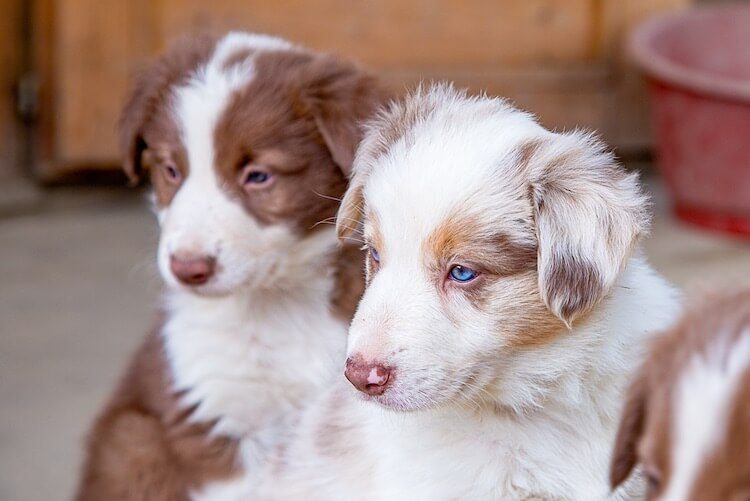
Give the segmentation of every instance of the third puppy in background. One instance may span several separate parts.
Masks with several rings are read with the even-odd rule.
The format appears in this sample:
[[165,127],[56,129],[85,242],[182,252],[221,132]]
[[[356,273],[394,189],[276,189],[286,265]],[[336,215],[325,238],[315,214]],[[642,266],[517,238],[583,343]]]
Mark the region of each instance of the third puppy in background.
[[618,436],[611,475],[614,488],[624,481],[637,463],[641,463],[649,485],[648,499],[668,501],[750,501],[750,289],[743,292],[716,296],[686,314],[677,325],[656,341],[651,354],[632,386]]
[[[347,237],[361,219],[367,247],[367,288],[350,327],[344,380],[306,410],[296,435],[280,453],[263,493],[267,498],[333,500],[544,499],[586,501],[606,498],[610,491],[607,475],[624,389],[641,358],[646,336],[671,322],[678,306],[673,289],[653,271],[636,249],[648,226],[647,204],[635,175],[626,173],[596,139],[578,132],[560,134],[545,130],[531,117],[499,99],[469,97],[447,85],[419,91],[380,114],[369,126],[354,162],[354,174],[339,212],[340,234]],[[613,496],[621,500],[640,486],[631,484]]]

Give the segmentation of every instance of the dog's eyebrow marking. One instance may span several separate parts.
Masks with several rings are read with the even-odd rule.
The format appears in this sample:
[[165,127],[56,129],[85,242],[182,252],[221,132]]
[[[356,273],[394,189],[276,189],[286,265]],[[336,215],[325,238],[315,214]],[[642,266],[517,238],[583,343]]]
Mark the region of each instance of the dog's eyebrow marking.
[[506,276],[536,269],[537,263],[537,244],[519,242],[506,233],[498,231],[493,233],[486,230],[476,217],[454,216],[449,218],[431,233],[425,242],[426,246],[425,251],[436,260],[441,261],[452,259],[456,257],[469,260],[481,266],[487,271],[495,275]]

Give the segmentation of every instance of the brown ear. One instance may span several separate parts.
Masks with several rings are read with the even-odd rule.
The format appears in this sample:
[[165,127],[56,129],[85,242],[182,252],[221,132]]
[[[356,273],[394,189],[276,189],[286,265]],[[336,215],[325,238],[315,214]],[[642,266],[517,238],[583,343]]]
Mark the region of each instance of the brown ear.
[[647,404],[648,388],[646,367],[643,367],[630,387],[615,442],[610,471],[610,481],[612,489],[616,488],[629,477],[638,460],[637,446],[644,430]]
[[647,211],[648,201],[641,191],[635,174],[628,174],[616,162],[599,141],[586,134],[576,132],[567,134],[558,134],[530,143],[522,148],[522,162],[529,165],[532,201],[534,205],[538,244],[539,287],[543,298],[549,309],[569,326],[576,318],[589,310],[601,300],[615,283],[642,234],[647,231],[649,220]]
[[336,219],[336,225],[337,235],[340,240],[351,238],[354,233],[359,231],[362,219],[364,201],[363,196],[364,184],[366,177],[366,171],[360,169],[354,171],[347,190],[344,195],[340,204]]
[[142,157],[144,150],[148,147],[143,136],[144,129],[159,111],[160,107],[169,97],[169,88],[178,83],[209,58],[215,45],[215,39],[208,36],[196,36],[179,40],[160,58],[139,72],[136,76],[134,84],[121,113],[118,126],[120,151],[123,161],[123,168],[132,185],[136,185],[142,180],[145,168]]
[[372,116],[380,105],[387,101],[389,94],[376,78],[350,63],[342,61],[330,55],[315,56],[311,64],[310,72],[313,76],[313,80],[305,96],[306,104],[334,161],[347,177],[351,175],[352,165],[357,147],[362,137],[362,122]]

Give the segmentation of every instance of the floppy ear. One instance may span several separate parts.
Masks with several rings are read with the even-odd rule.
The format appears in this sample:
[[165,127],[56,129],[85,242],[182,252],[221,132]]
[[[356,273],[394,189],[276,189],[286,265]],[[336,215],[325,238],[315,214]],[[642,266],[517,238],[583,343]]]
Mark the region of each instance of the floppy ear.
[[147,146],[142,136],[142,129],[152,112],[153,105],[150,105],[153,97],[156,93],[153,82],[146,71],[139,76],[133,89],[125,104],[121,113],[118,127],[120,152],[122,157],[122,167],[132,186],[136,185],[142,180],[144,170],[142,162],[142,155]]
[[542,297],[549,309],[570,327],[575,319],[588,311],[609,292],[629,258],[640,237],[648,229],[647,200],[640,190],[636,174],[627,174],[605,149],[602,143],[591,136],[580,132],[555,134],[528,144],[521,150],[529,169],[532,201],[534,206],[538,244],[539,285]]
[[356,149],[362,137],[362,122],[373,115],[376,109],[387,101],[389,94],[376,78],[350,63],[342,61],[330,55],[315,56],[311,64],[310,72],[315,76],[305,96],[306,104],[315,121],[317,127],[335,163],[347,177],[351,176],[352,166]]
[[363,168],[359,169],[355,168],[347,189],[340,204],[336,219],[336,225],[337,235],[340,240],[351,238],[353,234],[359,230],[363,214],[364,196],[364,186],[368,171]]
[[143,179],[145,168],[142,156],[148,146],[143,138],[143,131],[148,122],[154,118],[160,107],[169,96],[170,87],[186,77],[190,71],[198,67],[202,61],[208,60],[216,41],[210,36],[197,36],[179,40],[163,55],[136,75],[135,82],[122,110],[118,125],[120,152],[122,156],[123,168],[132,185],[138,184]]
[[629,477],[638,460],[637,453],[637,446],[644,430],[648,389],[646,369],[644,366],[633,382],[629,390],[616,439],[610,470],[610,483],[613,490]]

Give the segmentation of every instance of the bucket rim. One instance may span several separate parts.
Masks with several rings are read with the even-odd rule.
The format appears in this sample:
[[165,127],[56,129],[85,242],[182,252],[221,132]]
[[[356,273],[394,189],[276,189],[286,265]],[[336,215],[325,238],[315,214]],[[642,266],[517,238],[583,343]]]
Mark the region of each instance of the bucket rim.
[[633,30],[627,42],[627,51],[629,56],[644,73],[655,80],[677,87],[685,88],[699,94],[719,97],[725,99],[750,103],[750,80],[745,81],[712,74],[677,63],[655,50],[651,43],[654,36],[669,29],[673,29],[686,19],[694,19],[698,17],[710,17],[720,15],[731,15],[741,11],[750,17],[750,5],[731,5],[711,6],[675,11],[652,18],[644,22]]

